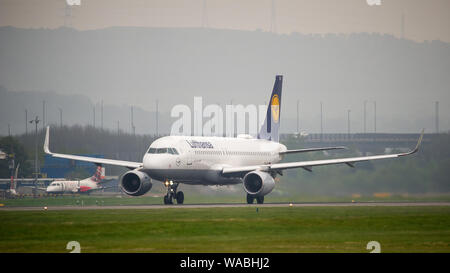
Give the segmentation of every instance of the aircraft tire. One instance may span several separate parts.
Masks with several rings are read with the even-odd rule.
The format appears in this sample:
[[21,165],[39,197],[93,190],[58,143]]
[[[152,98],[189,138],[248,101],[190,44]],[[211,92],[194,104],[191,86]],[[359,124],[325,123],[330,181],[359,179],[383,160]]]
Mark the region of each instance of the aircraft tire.
[[165,205],[170,204],[170,201],[168,195],[165,195],[164,198],[164,203]]
[[257,204],[263,204],[264,202],[264,196],[258,196],[257,198],[256,196]]
[[255,197],[249,194],[247,194],[247,203],[249,204],[253,204]]
[[180,192],[177,192],[176,197],[177,204],[183,204],[184,200],[184,193],[182,191],[178,191]]

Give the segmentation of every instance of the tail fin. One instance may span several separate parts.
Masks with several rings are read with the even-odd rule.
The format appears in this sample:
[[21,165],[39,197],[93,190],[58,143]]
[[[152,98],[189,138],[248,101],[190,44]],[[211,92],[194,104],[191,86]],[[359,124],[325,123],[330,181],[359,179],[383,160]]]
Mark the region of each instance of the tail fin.
[[277,75],[273,89],[270,99],[264,123],[260,130],[259,135],[258,133],[258,138],[265,139],[278,142],[279,140],[279,127],[280,123],[281,103],[282,86],[283,76],[281,75]]
[[10,189],[12,190],[16,190],[17,184],[18,171],[20,166],[20,163],[18,163],[16,168],[14,177],[11,177],[11,184]]
[[95,182],[100,183],[105,176],[105,168],[99,165],[96,170],[95,174],[92,176],[92,180]]

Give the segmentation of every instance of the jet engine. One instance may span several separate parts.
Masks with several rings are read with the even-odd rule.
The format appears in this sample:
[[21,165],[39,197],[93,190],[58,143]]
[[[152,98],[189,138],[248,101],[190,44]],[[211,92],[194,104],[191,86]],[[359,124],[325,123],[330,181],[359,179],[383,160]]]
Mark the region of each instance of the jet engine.
[[275,186],[275,182],[271,175],[265,172],[259,171],[254,171],[246,174],[243,179],[243,185],[246,192],[251,195],[258,196],[263,196],[269,194],[273,190]]
[[142,195],[146,193],[151,189],[152,185],[150,177],[145,173],[140,171],[134,170],[130,171],[129,171],[122,175],[120,182],[120,185],[124,192],[129,195],[134,196],[138,196]]

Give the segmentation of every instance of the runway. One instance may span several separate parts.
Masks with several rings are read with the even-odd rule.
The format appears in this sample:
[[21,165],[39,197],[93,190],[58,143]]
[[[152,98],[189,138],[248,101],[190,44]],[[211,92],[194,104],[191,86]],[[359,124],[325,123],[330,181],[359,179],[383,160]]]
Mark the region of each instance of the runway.
[[[103,206],[51,206],[47,207],[47,211],[74,210],[110,210],[127,209],[131,210],[142,209],[177,209],[210,208],[236,208],[240,207],[257,208],[286,207],[356,207],[380,207],[385,206],[390,207],[413,206],[450,206],[450,202],[310,202],[306,203],[277,203],[255,204],[234,203],[228,204],[223,203],[213,204],[188,204],[176,205],[178,204],[170,205],[125,205]],[[0,211],[41,211],[45,210],[44,207],[39,207],[0,207]]]

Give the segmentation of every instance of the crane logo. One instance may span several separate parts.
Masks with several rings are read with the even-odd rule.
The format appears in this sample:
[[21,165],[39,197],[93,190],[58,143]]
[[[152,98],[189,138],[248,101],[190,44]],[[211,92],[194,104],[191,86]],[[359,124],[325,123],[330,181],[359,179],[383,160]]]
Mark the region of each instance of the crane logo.
[[271,103],[271,108],[273,120],[276,123],[278,123],[279,119],[280,111],[280,104],[278,95],[275,94],[272,98]]

